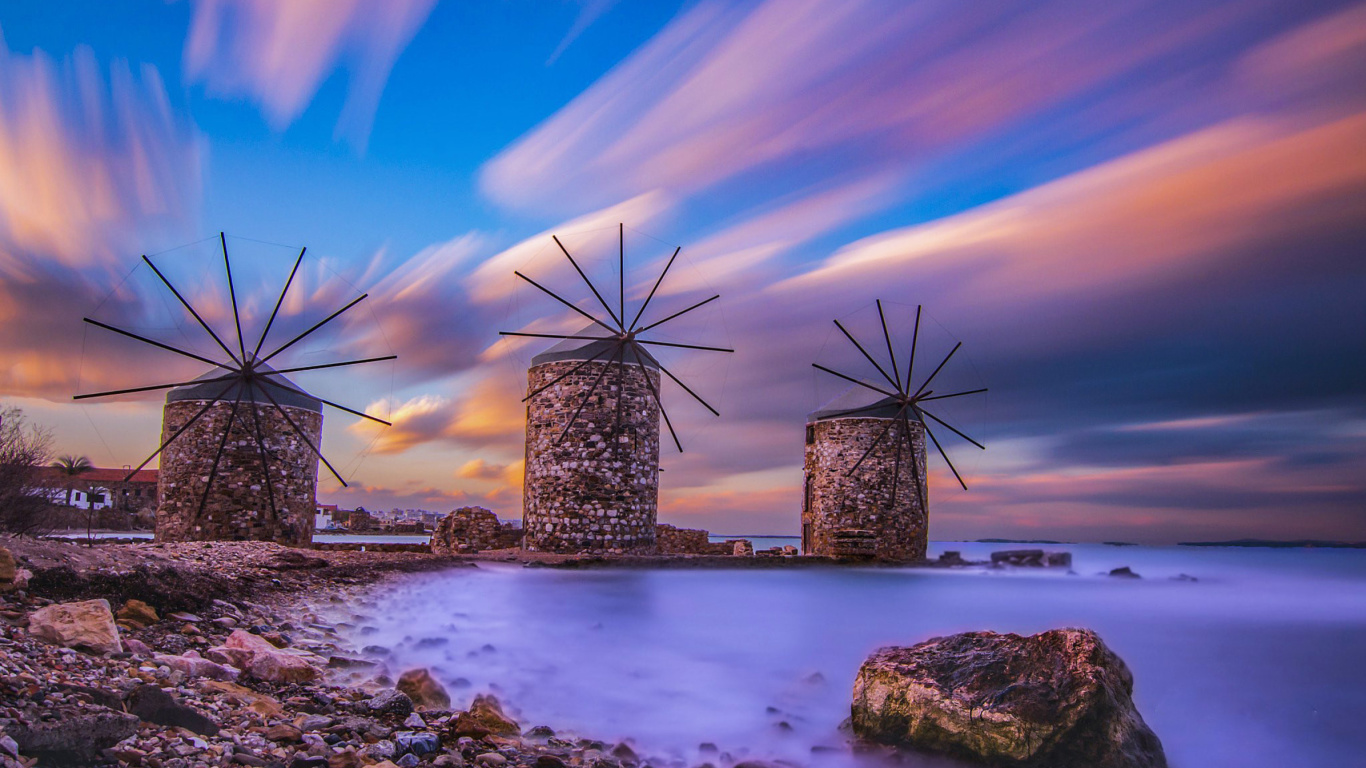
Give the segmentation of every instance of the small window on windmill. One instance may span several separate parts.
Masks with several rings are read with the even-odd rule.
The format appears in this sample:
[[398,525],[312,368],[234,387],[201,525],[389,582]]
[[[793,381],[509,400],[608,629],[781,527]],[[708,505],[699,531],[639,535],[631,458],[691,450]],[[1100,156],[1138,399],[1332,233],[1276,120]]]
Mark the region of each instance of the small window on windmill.
[[808,424],[806,427],[806,444],[809,445],[814,444],[815,440],[815,428],[813,424]]

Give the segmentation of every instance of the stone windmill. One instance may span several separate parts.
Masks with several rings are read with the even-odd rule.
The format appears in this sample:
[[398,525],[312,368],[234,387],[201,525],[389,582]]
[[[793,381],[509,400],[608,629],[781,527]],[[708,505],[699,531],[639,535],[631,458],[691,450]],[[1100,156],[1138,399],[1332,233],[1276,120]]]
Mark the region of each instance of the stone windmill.
[[363,294],[268,352],[262,351],[307,250],[302,248],[252,350],[248,350],[225,237],[219,233],[235,329],[231,347],[145,254],[143,260],[222,352],[216,359],[85,317],[86,323],[213,367],[194,380],[77,395],[76,400],[167,390],[160,446],[130,473],[129,477],[160,455],[156,536],[157,541],[223,540],[261,540],[308,547],[312,540],[319,461],[344,487],[348,485],[320,450],[324,404],[387,426],[387,421],[309,394],[284,374],[338,368],[395,359],[394,355],[279,368],[271,367],[270,361],[338,318],[366,298]]
[[504,331],[502,335],[560,340],[549,350],[533,358],[528,375],[525,457],[523,547],[531,551],[642,554],[655,552],[661,417],[680,453],[683,449],[661,398],[662,378],[668,378],[714,415],[720,414],[648,351],[647,347],[727,352],[731,349],[646,338],[648,332],[719,298],[717,294],[650,323],[642,319],[682,248],[676,249],[629,323],[625,296],[624,225],[619,225],[619,294],[615,309],[603,296],[558,237],[552,238],[591,292],[606,316],[589,313],[518,271],[517,276],[591,322],[579,333],[566,335]]
[[840,398],[807,417],[804,467],[805,477],[802,516],[803,552],[821,556],[869,556],[900,560],[923,559],[926,553],[928,526],[927,438],[936,448],[964,490],[968,488],[929,425],[931,420],[981,449],[986,447],[931,412],[933,402],[985,393],[985,388],[938,394],[929,388],[961,346],[959,341],[931,373],[916,387],[915,359],[920,332],[921,309],[918,305],[904,378],[899,369],[881,300],[876,302],[890,365],[885,369],[837,319],[834,324],[881,376],[881,381],[856,378],[818,364],[812,366],[853,384]]

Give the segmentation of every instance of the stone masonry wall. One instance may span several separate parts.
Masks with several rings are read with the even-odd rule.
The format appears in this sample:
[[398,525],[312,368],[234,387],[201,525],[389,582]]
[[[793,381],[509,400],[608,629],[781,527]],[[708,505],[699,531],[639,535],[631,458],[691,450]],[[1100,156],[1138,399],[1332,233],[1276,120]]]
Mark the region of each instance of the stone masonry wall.
[[[200,505],[233,404],[219,401],[161,452],[155,537],[159,541],[240,540],[272,541],[291,546],[311,547],[315,514],[318,459],[306,442],[297,435],[273,405],[240,404],[213,480],[212,487],[201,514]],[[166,403],[163,413],[163,442],[204,406],[205,401],[184,400]],[[322,414],[284,405],[292,419],[316,446],[321,436]],[[257,446],[253,407],[257,411],[277,509],[272,510]]]
[[[594,361],[528,401],[524,493],[524,549],[564,553],[648,554],[656,551],[656,528],[660,413],[644,377],[659,391],[660,372],[634,365],[625,365],[620,388],[615,364]],[[580,364],[573,360],[542,363],[527,372],[531,392]],[[610,367],[562,443],[558,439],[603,367]],[[620,404],[620,430],[616,425]]]
[[[847,472],[863,456],[889,421],[876,418],[839,418],[808,423],[809,435],[805,452],[805,483],[802,516],[804,552],[811,555],[832,556],[843,554],[835,542],[840,531],[867,531],[872,533],[876,558],[907,560],[924,559],[927,543],[927,517],[924,502],[927,498],[925,436],[923,426],[911,421],[911,440],[915,452],[906,449],[901,426],[895,424],[851,477]],[[894,479],[898,473],[896,444],[899,440],[902,446],[896,490],[893,495]],[[913,465],[920,482],[918,487],[912,475]]]
[[451,554],[476,553],[485,550],[494,550],[515,547],[520,543],[522,531],[515,528],[509,523],[501,523],[496,515],[488,509],[477,507],[463,507],[453,511],[440,521],[431,537],[430,548],[433,554]]
[[709,532],[705,530],[680,528],[667,524],[656,524],[656,537],[659,553],[667,555],[687,554],[692,555],[734,555],[734,546],[729,543],[710,543]]

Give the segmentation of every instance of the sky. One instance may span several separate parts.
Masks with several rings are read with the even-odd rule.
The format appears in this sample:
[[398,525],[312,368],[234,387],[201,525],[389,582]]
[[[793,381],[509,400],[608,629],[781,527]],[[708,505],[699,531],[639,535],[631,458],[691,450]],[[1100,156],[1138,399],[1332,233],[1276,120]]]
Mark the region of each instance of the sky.
[[955,402],[952,420],[987,450],[948,435],[944,447],[970,488],[963,492],[938,454],[929,457],[931,537],[1160,542],[1258,537],[1366,540],[1366,3],[1267,0],[972,3],[862,0],[438,2],[434,0],[135,0],[4,5],[0,27],[0,399],[54,429],[59,452],[88,455],[99,466],[137,465],[159,444],[161,393],[75,402],[73,394],[185,380],[208,367],[82,324],[87,316],[210,355],[216,350],[141,259],[145,253],[219,331],[233,326],[219,249],[228,245],[248,344],[258,336],[301,247],[307,251],[269,340],[274,347],[364,292],[368,298],[316,337],[280,356],[299,365],[395,353],[395,362],[297,374],[310,392],[395,422],[384,431],[335,408],[326,411],[323,448],[350,485],[320,476],[319,501],[376,509],[482,506],[519,518],[527,361],[549,345],[498,336],[501,329],[576,333],[585,321],[513,276],[518,269],[592,310],[595,301],[549,239],[558,234],[600,286],[617,284],[616,248],[625,247],[627,308],[638,308],[675,247],[682,253],[648,310],[656,319],[714,293],[722,295],[668,338],[736,349],[734,355],[678,350],[660,357],[722,415],[714,417],[670,382],[662,394],[685,451],[663,443],[660,520],[725,533],[797,533],[805,417],[841,388],[810,365],[821,360],[862,379],[877,375],[835,329],[835,318],[871,347],[884,342],[873,301],[883,299],[903,366],[916,306],[924,306],[923,361],[963,343],[936,386],[981,384],[989,393]]

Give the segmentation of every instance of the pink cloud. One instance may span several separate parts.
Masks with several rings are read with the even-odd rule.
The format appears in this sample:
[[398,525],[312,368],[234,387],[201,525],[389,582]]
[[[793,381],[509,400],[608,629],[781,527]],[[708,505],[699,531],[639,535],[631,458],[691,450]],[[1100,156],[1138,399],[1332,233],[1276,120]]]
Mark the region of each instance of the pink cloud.
[[348,96],[337,126],[337,133],[363,149],[386,81],[397,58],[425,22],[436,0],[240,0],[196,0],[193,20],[185,49],[186,79],[204,82],[211,94],[226,97],[244,96],[258,102],[273,128],[283,130],[304,111],[323,81],[344,61],[350,75]]

